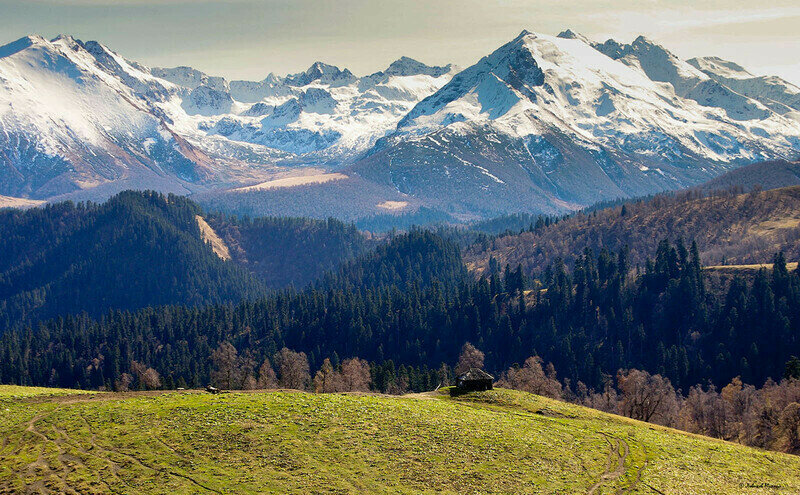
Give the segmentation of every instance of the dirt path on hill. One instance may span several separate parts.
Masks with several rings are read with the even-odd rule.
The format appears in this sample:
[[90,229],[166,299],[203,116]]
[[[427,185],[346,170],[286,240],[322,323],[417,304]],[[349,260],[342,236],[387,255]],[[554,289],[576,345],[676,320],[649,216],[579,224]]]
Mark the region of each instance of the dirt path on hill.
[[[619,480],[625,473],[625,462],[630,453],[630,448],[627,442],[622,439],[609,436],[604,434],[604,437],[609,446],[609,452],[606,467],[604,472],[600,477],[588,490],[587,495],[593,495],[603,485],[607,482]],[[621,490],[616,493],[621,493]]]

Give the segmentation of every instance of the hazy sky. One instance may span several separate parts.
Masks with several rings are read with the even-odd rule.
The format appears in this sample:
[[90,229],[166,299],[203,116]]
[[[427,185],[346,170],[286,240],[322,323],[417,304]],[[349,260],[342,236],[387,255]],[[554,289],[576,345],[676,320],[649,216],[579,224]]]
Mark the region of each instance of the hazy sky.
[[467,67],[525,29],[553,35],[568,27],[598,41],[611,37],[628,42],[641,33],[653,38],[683,58],[702,55],[715,55],[738,62],[755,73],[780,75],[800,85],[800,3],[796,0],[747,1],[565,0],[334,0],[0,0],[0,44],[34,33],[51,37],[64,32],[83,40],[99,40],[126,57],[153,66],[189,65],[207,72],[232,78],[261,79],[271,72],[282,74],[303,70],[318,59],[363,74],[379,70],[404,54],[430,64],[454,63]]

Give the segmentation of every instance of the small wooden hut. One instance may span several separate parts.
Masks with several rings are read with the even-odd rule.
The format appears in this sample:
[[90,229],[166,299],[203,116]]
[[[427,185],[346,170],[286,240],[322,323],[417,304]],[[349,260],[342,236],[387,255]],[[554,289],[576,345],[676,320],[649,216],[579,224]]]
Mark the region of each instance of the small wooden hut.
[[494,377],[486,372],[478,368],[471,368],[457,377],[456,382],[456,387],[459,392],[474,391],[483,391],[492,389]]

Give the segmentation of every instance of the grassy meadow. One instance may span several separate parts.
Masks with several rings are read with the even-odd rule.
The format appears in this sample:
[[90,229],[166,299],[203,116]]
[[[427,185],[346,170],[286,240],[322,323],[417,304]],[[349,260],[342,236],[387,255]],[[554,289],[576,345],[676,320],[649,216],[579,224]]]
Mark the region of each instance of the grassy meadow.
[[454,399],[443,393],[414,394],[402,397],[346,394],[317,395],[290,391],[212,394],[193,391],[156,393],[84,393],[66,390],[0,386],[0,493],[421,493],[650,493],[689,494],[714,493],[800,493],[800,459],[679,432],[516,391],[500,390],[468,394]]

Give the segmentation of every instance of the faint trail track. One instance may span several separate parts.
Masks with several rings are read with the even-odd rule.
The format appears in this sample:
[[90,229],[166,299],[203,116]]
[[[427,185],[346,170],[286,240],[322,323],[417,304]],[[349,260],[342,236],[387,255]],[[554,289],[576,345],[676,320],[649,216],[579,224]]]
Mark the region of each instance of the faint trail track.
[[595,483],[587,490],[587,495],[593,495],[605,482],[613,480],[617,480],[625,474],[625,469],[624,465],[626,460],[630,453],[630,448],[628,444],[625,440],[608,436],[603,434],[605,439],[609,446],[609,451],[607,463],[605,471]]
[[191,464],[191,460],[187,458],[182,454],[178,452],[175,448],[170,445],[159,436],[157,435],[153,435],[153,438],[170,451],[177,457],[183,461]]
[[194,479],[186,475],[172,471],[168,471],[171,475],[186,479],[192,483],[197,486],[213,493],[222,494],[222,492],[204,485],[200,483]]
[[[63,442],[71,446],[82,455],[87,457],[91,457],[107,464],[111,475],[124,485],[130,488],[132,487],[122,478],[118,475],[119,467],[114,461],[106,457],[101,456],[87,450],[77,441],[71,437],[66,431],[56,426],[52,426],[57,433],[63,437]],[[99,481],[105,485],[111,493],[120,493],[115,489],[103,478],[103,474],[99,471],[95,471]],[[70,455],[69,458],[74,458],[76,463],[79,463],[84,469],[92,469],[84,463],[83,459]]]
[[[647,458],[647,451],[644,445],[641,445],[642,450],[644,455],[644,461],[638,470],[637,469],[636,475],[632,484],[620,492],[623,494],[629,493],[636,488],[637,484],[642,483],[641,476],[648,463]],[[645,483],[644,484],[650,488],[659,493],[659,492],[649,485]]]

